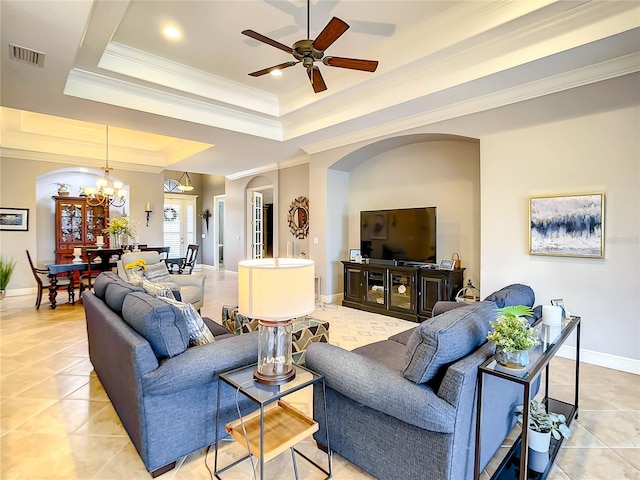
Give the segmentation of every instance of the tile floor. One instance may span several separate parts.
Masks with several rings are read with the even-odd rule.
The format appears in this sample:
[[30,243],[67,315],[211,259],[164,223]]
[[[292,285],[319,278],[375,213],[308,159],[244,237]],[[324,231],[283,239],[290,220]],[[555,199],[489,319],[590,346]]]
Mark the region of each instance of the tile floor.
[[[89,362],[82,305],[59,304],[57,310],[51,310],[46,299],[38,312],[34,306],[34,296],[6,297],[0,304],[0,448],[0,479],[151,479],[114,411]],[[584,364],[581,368],[580,395],[581,408],[579,418],[572,425],[573,438],[565,442],[550,476],[552,480],[613,479],[640,479],[640,376]],[[329,321],[331,342],[348,349],[384,338],[413,326],[408,322],[328,304],[324,309],[318,308],[314,315]],[[222,304],[235,303],[237,277],[234,273],[207,271],[207,293],[203,315],[219,320]],[[175,469],[158,478],[164,480],[209,479],[214,455],[203,449],[182,459]],[[570,400],[573,392],[572,361],[557,358],[552,365],[552,389],[559,399]],[[283,454],[267,464],[266,479],[294,479],[290,454]],[[373,477],[334,454],[334,478],[338,480],[368,479]],[[223,465],[243,453],[235,442],[223,442],[220,461]],[[250,462],[244,462],[222,476],[231,479],[251,479],[252,473]],[[310,480],[324,477],[302,460],[298,460],[299,478]],[[326,458],[309,438],[301,443],[301,450],[320,462]],[[289,400],[297,407],[310,414],[310,392],[304,391]],[[506,449],[505,445],[486,470],[493,472]]]

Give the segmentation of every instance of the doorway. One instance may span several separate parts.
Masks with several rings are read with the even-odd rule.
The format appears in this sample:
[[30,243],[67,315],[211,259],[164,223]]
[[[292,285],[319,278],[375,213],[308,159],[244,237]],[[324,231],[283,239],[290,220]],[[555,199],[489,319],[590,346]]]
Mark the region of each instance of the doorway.
[[224,229],[225,207],[225,195],[214,195],[213,232],[213,237],[214,267],[216,270],[220,270],[224,269]]
[[169,257],[173,258],[185,256],[188,244],[196,244],[196,202],[197,196],[189,195],[171,195],[165,194],[164,201],[164,220],[163,224],[164,240],[164,246],[170,247]]
[[246,236],[247,240],[246,253],[247,258],[269,258],[273,257],[274,251],[274,222],[273,187],[271,185],[248,189],[247,192],[247,221]]

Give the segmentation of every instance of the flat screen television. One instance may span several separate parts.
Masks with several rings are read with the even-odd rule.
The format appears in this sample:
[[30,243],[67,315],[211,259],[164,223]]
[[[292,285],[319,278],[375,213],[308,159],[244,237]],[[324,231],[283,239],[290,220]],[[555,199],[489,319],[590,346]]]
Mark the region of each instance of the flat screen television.
[[424,207],[422,208],[412,208],[368,211],[361,211],[360,218],[360,233],[361,253],[363,258],[432,263],[436,263],[436,207]]

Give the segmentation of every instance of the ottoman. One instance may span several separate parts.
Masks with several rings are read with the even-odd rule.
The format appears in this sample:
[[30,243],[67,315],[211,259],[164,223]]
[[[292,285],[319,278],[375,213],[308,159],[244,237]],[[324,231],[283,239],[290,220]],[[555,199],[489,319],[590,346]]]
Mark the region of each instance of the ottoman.
[[[294,363],[304,365],[305,354],[308,347],[311,343],[318,342],[329,343],[329,324],[327,321],[307,316],[293,320],[292,339],[292,355]],[[257,330],[258,326],[258,320],[250,318],[238,313],[238,307],[226,305],[222,307],[222,324],[232,333],[239,335]]]

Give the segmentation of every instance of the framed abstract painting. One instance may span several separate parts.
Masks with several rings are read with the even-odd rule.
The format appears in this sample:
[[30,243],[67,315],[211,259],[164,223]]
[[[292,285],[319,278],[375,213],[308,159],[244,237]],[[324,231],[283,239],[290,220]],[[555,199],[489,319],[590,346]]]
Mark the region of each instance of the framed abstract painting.
[[604,258],[604,193],[591,193],[568,195],[531,197],[529,207],[529,255],[542,255],[599,258]]
[[28,221],[29,209],[23,208],[0,207],[0,230],[9,231],[28,231]]

